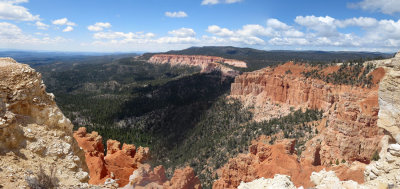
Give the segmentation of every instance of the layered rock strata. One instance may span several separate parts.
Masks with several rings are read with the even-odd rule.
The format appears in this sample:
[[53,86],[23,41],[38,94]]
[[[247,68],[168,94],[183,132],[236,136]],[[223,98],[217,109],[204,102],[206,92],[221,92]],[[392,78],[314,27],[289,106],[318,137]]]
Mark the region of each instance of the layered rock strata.
[[[313,172],[309,179],[311,180],[317,189],[342,188],[358,188],[362,189],[383,188],[400,188],[400,143],[399,139],[400,133],[400,127],[398,123],[400,102],[397,100],[400,96],[400,88],[398,88],[400,81],[400,54],[398,53],[394,58],[385,60],[372,61],[368,62],[373,64],[380,69],[384,69],[386,74],[379,84],[379,109],[377,125],[385,130],[385,134],[380,142],[381,150],[379,154],[379,161],[373,161],[365,167],[364,178],[365,183],[361,184],[354,181],[349,176],[353,174],[350,169],[343,171],[346,172],[345,181],[341,178],[336,176],[339,171],[334,169],[335,171],[327,171],[323,170],[319,172]],[[268,178],[269,182],[265,182],[265,179],[260,179],[247,183],[242,183],[241,187],[266,188],[270,186],[272,180]],[[286,186],[290,186],[292,185],[286,181],[279,180],[277,184],[287,183]],[[281,187],[284,188],[291,188],[289,187]]]
[[41,165],[46,174],[50,174],[49,169],[54,168],[59,188],[78,187],[83,187],[85,182],[89,179],[83,151],[81,151],[72,136],[72,130],[73,126],[56,105],[53,94],[46,93],[46,88],[41,78],[41,74],[32,69],[27,65],[18,63],[14,60],[10,58],[0,58],[0,170],[0,188],[20,188],[29,187],[36,183],[38,179],[36,176]]
[[183,55],[161,54],[156,54],[149,59],[150,62],[155,63],[169,63],[173,65],[191,65],[195,66],[200,65],[212,63],[222,63],[241,68],[247,68],[247,64],[246,62],[232,59],[226,59],[219,57],[214,56],[192,55]]
[[365,179],[371,188],[380,186],[383,184],[389,187],[396,188],[400,187],[400,123],[399,125],[400,117],[400,53],[397,53],[395,57],[391,59],[372,61],[376,66],[383,67],[387,73],[380,84],[379,89],[379,101],[380,109],[379,113],[378,126],[384,129],[386,134],[382,141],[382,149],[379,154],[380,158],[378,161],[373,162],[367,166],[365,173]]
[[247,68],[246,62],[230,59],[226,59],[219,57],[210,56],[194,55],[182,55],[160,54],[155,54],[147,61],[154,64],[169,64],[173,66],[179,65],[183,65],[200,67],[202,73],[209,73],[215,71],[220,71],[224,76],[228,76],[233,77],[240,74],[235,70],[224,65],[225,64],[235,67],[242,68]]
[[120,142],[113,140],[107,140],[107,155],[104,155],[104,147],[102,142],[102,138],[97,132],[87,133],[85,127],[81,127],[73,135],[79,145],[85,152],[86,162],[88,166],[90,175],[89,184],[99,185],[105,183],[107,179],[114,179],[120,187],[128,184],[130,175],[149,158],[149,149],[141,147],[137,149],[134,145],[124,144],[121,146]]
[[[380,150],[380,141],[383,135],[382,131],[377,126],[377,122],[379,109],[378,98],[378,91],[379,83],[385,73],[384,68],[378,68],[370,73],[374,78],[375,85],[370,88],[366,88],[344,85],[334,85],[318,79],[308,78],[304,77],[301,73],[314,68],[290,62],[274,68],[267,68],[260,70],[243,74],[235,78],[235,82],[231,85],[231,97],[239,99],[248,107],[254,107],[255,121],[267,120],[274,117],[284,116],[297,109],[317,109],[322,110],[327,118],[327,122],[326,127],[322,128],[318,136],[308,142],[306,151],[304,157],[312,158],[309,160],[312,161],[318,153],[318,162],[315,164],[324,165],[328,165],[337,160],[358,161],[369,163],[370,159],[375,152]],[[328,74],[338,70],[338,66],[326,67],[322,72]]]

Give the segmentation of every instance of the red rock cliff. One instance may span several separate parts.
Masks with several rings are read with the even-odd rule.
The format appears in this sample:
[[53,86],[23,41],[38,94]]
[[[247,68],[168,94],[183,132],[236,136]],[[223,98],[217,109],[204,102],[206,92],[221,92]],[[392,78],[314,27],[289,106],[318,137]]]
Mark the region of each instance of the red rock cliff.
[[116,180],[120,187],[128,184],[130,175],[149,157],[149,149],[141,147],[137,148],[133,145],[123,144],[122,149],[120,142],[113,140],[107,140],[107,155],[104,157],[104,147],[102,141],[102,137],[96,132],[86,133],[86,128],[82,127],[79,130],[74,132],[74,137],[78,143],[78,144],[85,152],[86,163],[88,164],[90,179],[88,184],[94,184],[96,185],[103,184],[108,177]]
[[[314,184],[309,179],[312,172],[317,172],[327,167],[321,166],[314,166],[310,163],[305,161],[299,161],[294,148],[295,142],[294,140],[285,139],[277,142],[273,145],[265,144],[265,136],[261,136],[257,141],[252,141],[252,143],[249,147],[249,154],[240,154],[236,157],[231,159],[220,169],[219,178],[213,185],[213,189],[230,189],[237,188],[241,182],[249,182],[262,177],[267,178],[273,178],[275,174],[281,174],[290,176],[293,183],[298,187],[302,186],[306,188],[314,186]],[[365,166],[356,163],[350,166],[342,164],[343,165],[326,168],[329,170],[334,170],[340,179],[345,180],[355,180],[359,182],[363,182],[363,172]]]
[[89,169],[90,179],[88,184],[100,185],[104,184],[106,179],[110,178],[116,180],[119,186],[128,189],[134,188],[138,189],[143,188],[147,188],[184,189],[201,189],[200,181],[191,167],[187,167],[175,170],[174,174],[170,181],[166,179],[164,166],[156,166],[152,171],[150,165],[144,162],[149,159],[149,148],[140,147],[136,149],[135,145],[125,144],[121,145],[119,141],[111,140],[107,140],[107,155],[104,157],[104,147],[102,142],[102,138],[97,132],[87,133],[85,127],[80,127],[73,135],[81,148],[85,151],[86,163]]
[[157,54],[152,56],[149,60],[150,63],[157,64],[170,64],[173,66],[177,65],[181,65],[196,66],[201,68],[201,72],[206,73],[211,72],[215,70],[221,71],[223,75],[228,76],[235,76],[239,74],[239,72],[232,69],[222,64],[227,64],[236,67],[242,68],[246,68],[247,66],[246,62],[230,59],[226,59],[219,57],[212,56],[192,55],[181,55],[161,54]]
[[[237,98],[242,100],[247,107],[254,107],[255,120],[264,120],[272,117],[283,116],[289,114],[291,109],[308,108],[319,109],[325,111],[324,115],[327,116],[327,126],[320,131],[320,134],[307,143],[307,149],[302,155],[309,158],[314,158],[315,154],[320,155],[320,160],[317,164],[327,165],[337,160],[356,161],[356,160],[368,163],[374,152],[379,150],[379,144],[382,134],[377,125],[379,107],[378,102],[378,84],[384,75],[385,71],[381,68],[376,69],[371,73],[374,77],[375,85],[371,88],[354,87],[346,85],[335,85],[327,83],[321,80],[303,77],[301,72],[312,69],[312,68],[290,62],[275,68],[267,68],[249,73],[245,73],[235,78],[235,82],[231,85],[231,97]],[[321,70],[327,74],[338,70],[338,65]]]

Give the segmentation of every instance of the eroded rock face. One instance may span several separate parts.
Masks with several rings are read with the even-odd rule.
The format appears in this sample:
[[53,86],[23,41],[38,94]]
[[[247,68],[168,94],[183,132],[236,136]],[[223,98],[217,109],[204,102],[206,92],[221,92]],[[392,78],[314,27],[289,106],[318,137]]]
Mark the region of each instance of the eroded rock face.
[[371,61],[376,65],[384,68],[387,73],[380,84],[379,91],[379,101],[380,109],[379,113],[378,126],[384,128],[387,135],[382,140],[382,149],[379,154],[380,158],[378,161],[373,162],[366,167],[365,175],[365,179],[368,185],[372,188],[380,186],[393,186],[393,188],[400,187],[400,127],[399,123],[400,109],[400,90],[399,86],[400,82],[400,54],[398,53],[394,58],[385,60]]
[[120,142],[113,140],[107,140],[107,156],[104,155],[104,147],[102,143],[102,137],[96,132],[86,133],[86,128],[82,127],[73,134],[80,147],[85,151],[86,162],[88,166],[90,175],[89,183],[91,184],[100,185],[105,183],[109,179],[115,179],[119,186],[123,186],[129,183],[129,177],[132,173],[134,171],[148,159],[149,155],[149,149],[141,147],[137,148],[133,145],[123,143],[122,148]]
[[[379,109],[378,98],[378,84],[384,75],[385,71],[383,68],[378,68],[371,73],[374,77],[375,85],[371,88],[354,87],[345,85],[335,85],[327,83],[321,80],[303,77],[301,72],[310,70],[312,68],[290,62],[275,68],[267,68],[249,73],[245,73],[235,78],[235,82],[231,85],[231,97],[240,99],[248,107],[254,107],[255,117],[256,121],[264,120],[289,114],[292,110],[309,108],[322,110],[327,117],[327,127],[323,128],[319,135],[307,143],[307,150],[304,155],[313,159],[317,151],[322,165],[327,165],[337,160],[358,161],[368,163],[374,152],[380,149],[380,141],[383,135],[382,131],[377,126],[378,113]],[[327,74],[336,71],[338,66],[325,68],[323,72]]]
[[241,182],[249,182],[262,177],[267,178],[273,178],[275,174],[280,174],[287,175],[291,177],[296,186],[302,186],[309,187],[313,184],[307,179],[303,179],[309,177],[313,171],[317,171],[323,168],[320,166],[302,165],[297,159],[294,149],[295,140],[286,140],[278,141],[273,145],[266,144],[260,141],[253,141],[251,146],[249,148],[249,154],[240,154],[235,158],[230,159],[221,169],[219,178],[213,185],[213,189],[224,188],[235,188],[239,186]]
[[53,94],[47,94],[40,74],[27,65],[18,63],[14,60],[10,58],[0,58],[0,169],[0,181],[2,186],[6,188],[20,188],[28,186],[24,179],[32,180],[39,169],[40,164],[46,172],[53,166],[57,169],[56,176],[59,180],[59,187],[63,188],[83,186],[88,179],[87,167],[84,161],[84,153],[80,149],[72,137],[72,130],[73,126],[56,105]]
[[230,65],[235,67],[246,68],[247,68],[247,64],[246,62],[232,59],[226,59],[219,57],[213,56],[193,55],[180,55],[162,54],[158,54],[153,56],[152,56],[149,61],[155,63],[169,63],[173,65],[177,65],[181,64],[188,65],[201,65],[211,63],[222,63]]
[[150,165],[144,164],[136,170],[132,174],[129,179],[130,180],[129,184],[122,188],[125,189],[140,189],[144,188],[163,189],[161,188],[168,189],[201,189],[200,181],[197,176],[196,177],[194,171],[191,167],[187,167],[180,169],[175,170],[173,177],[168,181],[165,175],[165,170],[163,166],[156,166],[152,171]]
[[[374,63],[379,69],[384,69],[386,74],[382,81],[379,84],[379,103],[380,107],[379,111],[377,124],[385,130],[385,136],[383,136],[380,145],[382,149],[379,154],[380,159],[377,161],[373,161],[368,165],[366,165],[364,175],[365,183],[361,184],[353,181],[355,179],[350,175],[357,174],[360,170],[344,169],[340,170],[340,166],[331,169],[335,171],[327,171],[323,170],[319,172],[313,172],[310,178],[316,188],[320,189],[339,188],[396,188],[400,187],[400,146],[398,137],[400,133],[398,116],[398,110],[400,106],[399,97],[399,90],[398,85],[400,82],[400,54],[397,54],[394,58],[385,60],[372,61],[368,63]],[[362,166],[363,164],[358,163],[355,167]],[[343,174],[337,177],[336,173]],[[261,184],[260,188],[266,185]],[[258,183],[263,183],[265,182],[257,181]],[[307,157],[304,157],[307,161]]]
[[219,57],[210,56],[194,55],[181,55],[161,54],[157,54],[152,56],[149,60],[150,63],[157,64],[170,64],[173,66],[180,65],[184,65],[200,67],[202,73],[209,73],[215,71],[220,71],[225,76],[233,77],[239,75],[239,72],[235,70],[223,65],[223,64],[227,64],[236,67],[242,68],[246,68],[247,66],[246,62],[230,59],[226,59]]
[[195,176],[194,170],[190,167],[186,167],[182,169],[176,169],[173,176],[170,181],[168,181],[162,185],[166,189],[201,189],[201,186],[200,181],[197,176]]
[[252,181],[247,183],[242,182],[238,187],[238,189],[272,189],[276,188],[283,189],[297,189],[291,181],[290,177],[286,175],[282,175],[276,174],[272,179],[267,179],[263,178],[263,177]]

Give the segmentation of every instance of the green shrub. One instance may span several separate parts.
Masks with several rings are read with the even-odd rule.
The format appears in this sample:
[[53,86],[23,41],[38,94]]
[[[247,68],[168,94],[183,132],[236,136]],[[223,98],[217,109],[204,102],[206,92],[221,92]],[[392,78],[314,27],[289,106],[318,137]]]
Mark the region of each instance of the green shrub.
[[374,161],[378,161],[380,158],[378,151],[375,151],[375,152],[372,157],[371,160]]

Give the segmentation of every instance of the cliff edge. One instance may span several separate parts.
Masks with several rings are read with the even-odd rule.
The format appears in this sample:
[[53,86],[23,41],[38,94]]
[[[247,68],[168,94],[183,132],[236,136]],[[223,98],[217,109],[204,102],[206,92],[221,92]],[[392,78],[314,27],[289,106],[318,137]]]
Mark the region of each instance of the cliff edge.
[[37,180],[36,175],[39,171],[40,165],[46,173],[52,168],[55,170],[55,176],[58,180],[59,187],[63,188],[84,186],[88,179],[87,167],[84,160],[84,154],[75,141],[72,136],[73,125],[63,114],[55,103],[53,94],[46,93],[45,88],[40,74],[27,65],[18,63],[14,60],[10,58],[0,58],[0,170],[0,188],[20,188],[29,187],[28,183],[34,184]]

